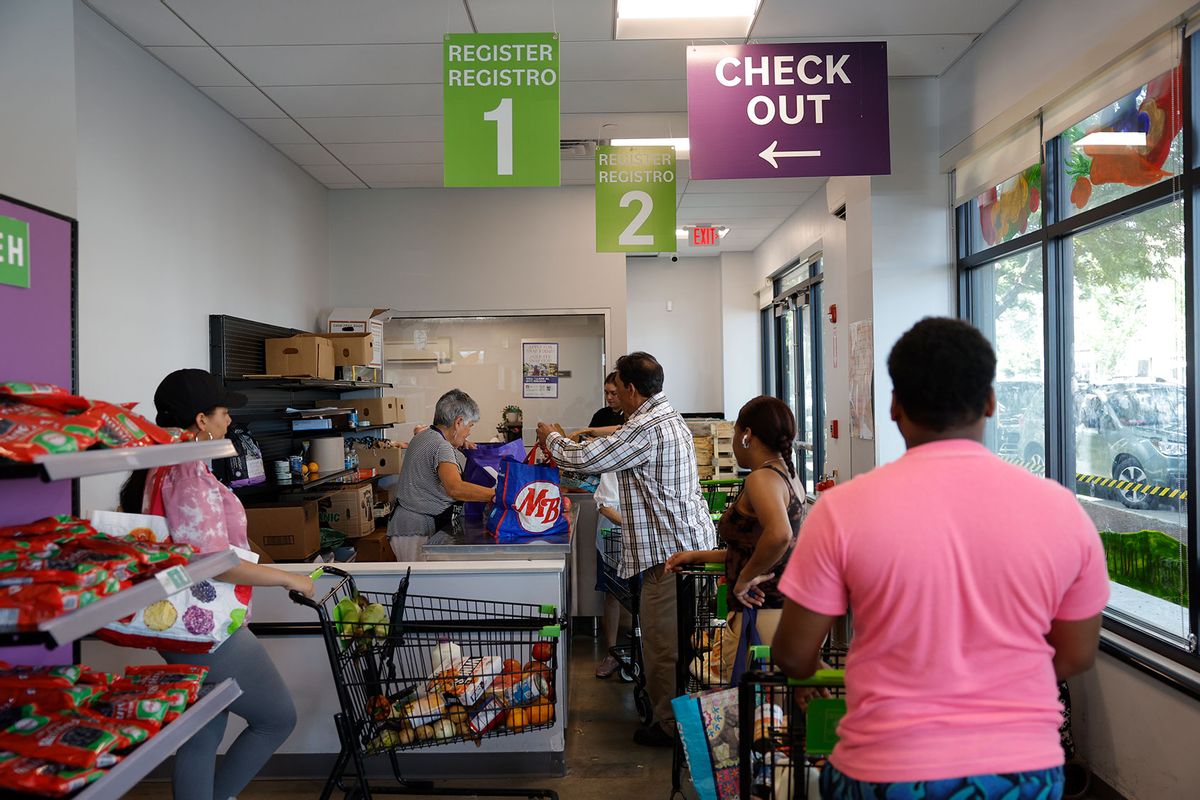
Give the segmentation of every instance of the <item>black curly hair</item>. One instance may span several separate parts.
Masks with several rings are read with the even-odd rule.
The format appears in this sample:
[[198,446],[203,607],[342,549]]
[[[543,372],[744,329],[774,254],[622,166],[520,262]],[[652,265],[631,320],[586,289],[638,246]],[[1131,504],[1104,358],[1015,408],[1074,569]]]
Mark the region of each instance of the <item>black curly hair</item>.
[[923,319],[906,332],[894,346],[888,358],[888,370],[893,382],[896,400],[909,419],[916,424],[938,433],[977,421],[985,412],[996,370],[996,357],[992,346],[979,330],[963,320],[931,317]]
[[738,429],[749,429],[755,437],[779,454],[785,462],[790,474],[794,478],[796,473],[793,461],[793,446],[796,434],[796,425],[793,413],[787,404],[775,397],[763,395],[751,399],[740,410],[735,424]]

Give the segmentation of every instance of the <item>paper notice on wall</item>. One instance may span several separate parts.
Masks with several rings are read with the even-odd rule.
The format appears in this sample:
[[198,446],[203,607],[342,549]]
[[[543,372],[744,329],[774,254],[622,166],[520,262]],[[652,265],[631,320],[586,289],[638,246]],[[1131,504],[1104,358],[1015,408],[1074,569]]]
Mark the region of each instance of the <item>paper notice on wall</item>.
[[529,399],[557,399],[559,395],[558,387],[559,343],[531,342],[522,342],[523,364],[522,397]]
[[873,327],[872,320],[864,320],[851,323],[850,328],[849,388],[850,414],[850,435],[867,441],[874,438],[873,368],[874,364],[873,335]]

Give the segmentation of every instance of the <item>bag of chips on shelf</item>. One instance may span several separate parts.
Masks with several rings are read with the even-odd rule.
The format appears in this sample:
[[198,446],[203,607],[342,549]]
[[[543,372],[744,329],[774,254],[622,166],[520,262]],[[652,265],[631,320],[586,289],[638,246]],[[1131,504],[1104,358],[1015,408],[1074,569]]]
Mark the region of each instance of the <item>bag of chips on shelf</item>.
[[92,701],[89,707],[90,712],[101,716],[144,728],[152,734],[160,730],[165,721],[167,713],[171,710],[171,699],[167,692],[151,689],[137,690],[117,690],[108,692]]
[[92,446],[99,439],[96,432],[87,421],[81,423],[72,417],[58,414],[29,411],[26,406],[0,403],[0,457],[24,463],[32,463],[40,456],[62,453],[80,452]]
[[105,691],[105,687],[78,684],[70,687],[40,688],[26,688],[0,687],[0,706],[10,705],[21,706],[33,704],[43,711],[51,711],[72,708],[82,708]]
[[4,750],[0,755],[0,785],[17,792],[46,797],[64,797],[77,792],[105,775],[105,770],[97,768],[78,768],[41,759],[24,756]]
[[32,584],[25,586],[12,586],[0,589],[0,610],[7,609],[10,613],[0,613],[0,622],[10,625],[29,625],[53,619],[67,612],[77,610],[107,595],[120,591],[121,582],[110,576],[105,582],[92,587],[86,588],[75,586],[52,584]]
[[56,385],[40,383],[10,382],[0,383],[0,396],[16,398],[35,396],[64,396],[71,395],[69,391]]
[[14,686],[22,688],[53,688],[70,687],[76,684],[82,672],[82,668],[77,665],[51,666],[17,666],[0,660],[0,686]]
[[131,747],[132,741],[121,732],[115,723],[96,718],[85,717],[70,711],[43,712],[35,706],[31,705],[18,709],[10,709],[10,713],[0,715],[0,720],[9,722],[0,732],[0,749],[31,757],[41,758],[80,768],[107,767],[116,764],[120,758],[112,751]]
[[12,526],[0,527],[0,539],[51,536],[66,540],[82,537],[94,536],[97,532],[90,522],[70,515],[58,515],[44,518],[28,523]]
[[36,537],[0,539],[0,565],[11,563],[25,564],[31,561],[50,558],[58,554],[61,549],[54,536],[40,536]]
[[77,685],[88,685],[99,686],[105,689],[112,686],[118,680],[119,676],[115,674],[96,670],[86,665],[81,665],[82,670]]
[[160,682],[152,676],[134,676],[130,678],[121,678],[113,685],[113,691],[124,692],[151,691],[166,695],[167,707],[164,722],[169,723],[182,714],[199,696],[200,684],[192,681],[178,682]]

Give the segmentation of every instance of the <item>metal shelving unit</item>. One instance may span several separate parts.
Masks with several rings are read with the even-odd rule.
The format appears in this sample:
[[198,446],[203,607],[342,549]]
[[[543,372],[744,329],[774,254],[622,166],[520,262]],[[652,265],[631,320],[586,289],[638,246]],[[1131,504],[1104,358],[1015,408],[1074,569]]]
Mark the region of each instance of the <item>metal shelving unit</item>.
[[0,646],[35,644],[44,644],[48,647],[68,644],[110,623],[135,613],[139,610],[170,595],[216,576],[236,566],[239,558],[232,550],[196,558],[189,565],[170,568],[117,593],[107,596],[79,609],[40,623],[35,627],[22,630],[0,630]]
[[0,467],[0,478],[40,477],[45,481],[63,480],[110,473],[165,466],[191,461],[227,458],[236,455],[236,450],[231,440],[221,440],[154,445],[140,447],[84,450],[80,452],[48,455],[40,457],[32,464],[5,464]]
[[[0,646],[43,644],[50,647],[71,643],[113,621],[124,618],[153,603],[231,569],[240,562],[233,550],[194,558],[188,565],[168,568],[127,589],[50,620],[22,629],[0,630]],[[96,450],[45,456],[34,464],[0,465],[0,478],[39,477],[48,482],[129,470],[166,466],[192,461],[232,457],[237,453],[232,442],[224,439],[121,449]],[[94,783],[74,796],[73,800],[118,800],[196,733],[233,703],[243,692],[231,678],[215,686],[173,722],[163,727],[157,735],[146,741]]]
[[110,769],[105,776],[74,796],[72,800],[118,800],[133,788],[155,768],[202,728],[221,713],[241,695],[242,691],[235,680],[227,679],[217,685],[174,721],[163,727],[159,733],[139,746],[118,764]]
[[294,389],[324,389],[342,391],[353,391],[357,390],[393,388],[392,383],[384,383],[303,378],[266,377],[261,378],[226,378],[225,382],[227,387],[236,390],[248,388],[281,389],[285,390]]

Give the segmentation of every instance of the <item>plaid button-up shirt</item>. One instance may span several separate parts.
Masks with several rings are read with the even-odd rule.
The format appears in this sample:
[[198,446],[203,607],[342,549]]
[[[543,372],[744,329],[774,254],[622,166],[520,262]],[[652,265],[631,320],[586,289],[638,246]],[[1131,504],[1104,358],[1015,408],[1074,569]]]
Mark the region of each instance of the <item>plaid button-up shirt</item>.
[[708,507],[701,494],[692,436],[682,417],[674,410],[663,393],[659,393],[645,402],[615,434],[580,444],[554,432],[548,436],[547,445],[553,457],[562,467],[590,474],[617,472],[624,537],[620,577],[629,578],[666,561],[674,552],[715,549],[716,535]]

